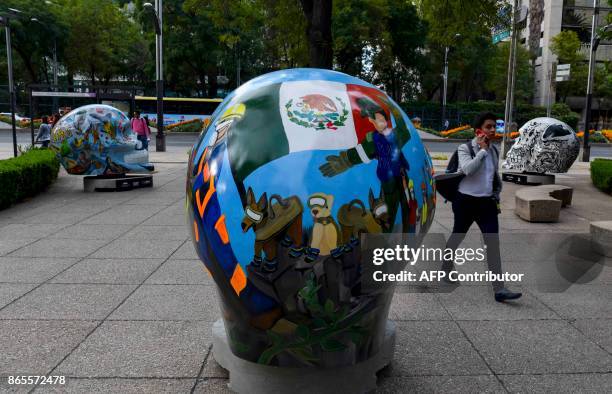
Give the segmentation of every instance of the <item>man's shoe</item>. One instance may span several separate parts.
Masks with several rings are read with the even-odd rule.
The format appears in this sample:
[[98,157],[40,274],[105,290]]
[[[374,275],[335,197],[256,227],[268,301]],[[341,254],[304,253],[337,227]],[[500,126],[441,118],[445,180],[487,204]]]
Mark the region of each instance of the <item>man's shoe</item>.
[[508,300],[514,300],[520,298],[523,294],[519,292],[513,292],[509,290],[506,288],[502,288],[502,289],[496,292],[495,293],[495,300],[498,302],[504,302]]

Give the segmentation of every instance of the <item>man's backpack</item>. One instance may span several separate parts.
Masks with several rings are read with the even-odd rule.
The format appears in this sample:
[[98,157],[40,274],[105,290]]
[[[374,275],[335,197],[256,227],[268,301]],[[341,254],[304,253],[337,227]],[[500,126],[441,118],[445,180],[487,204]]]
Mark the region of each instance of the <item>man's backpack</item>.
[[[466,175],[459,171],[459,167],[458,148],[453,153],[450,159],[444,174],[438,174],[434,176],[436,183],[436,189],[445,200],[452,201],[456,198],[458,191],[459,184]],[[467,144],[472,159],[476,156],[471,142],[468,142]]]

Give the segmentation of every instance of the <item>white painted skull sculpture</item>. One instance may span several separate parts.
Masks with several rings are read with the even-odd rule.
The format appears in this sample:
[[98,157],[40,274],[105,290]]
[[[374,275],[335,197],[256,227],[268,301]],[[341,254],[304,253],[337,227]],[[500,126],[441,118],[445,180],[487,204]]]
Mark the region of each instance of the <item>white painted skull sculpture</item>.
[[565,123],[554,118],[542,117],[533,119],[525,123],[519,130],[520,135],[508,152],[507,157],[501,166],[505,169],[525,172],[540,173],[566,173],[577,157],[579,152],[579,141],[573,129]]

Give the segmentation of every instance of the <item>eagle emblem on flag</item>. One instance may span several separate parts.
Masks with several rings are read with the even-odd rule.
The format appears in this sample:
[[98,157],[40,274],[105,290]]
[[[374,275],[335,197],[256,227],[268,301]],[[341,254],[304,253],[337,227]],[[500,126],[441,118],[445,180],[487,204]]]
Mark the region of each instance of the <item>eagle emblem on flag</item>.
[[340,97],[334,97],[335,100],[321,94],[309,94],[299,98],[298,100],[290,99],[285,105],[288,119],[294,123],[307,128],[313,128],[316,130],[337,130],[339,127],[344,126],[349,114],[346,103]]

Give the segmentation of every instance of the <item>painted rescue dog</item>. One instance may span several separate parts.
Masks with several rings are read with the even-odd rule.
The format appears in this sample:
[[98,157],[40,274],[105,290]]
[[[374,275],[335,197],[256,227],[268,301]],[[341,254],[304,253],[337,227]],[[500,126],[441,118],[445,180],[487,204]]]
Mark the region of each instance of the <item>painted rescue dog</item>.
[[246,233],[252,227],[255,234],[254,257],[251,263],[255,267],[260,267],[263,260],[262,251],[265,253],[266,261],[263,267],[264,271],[273,272],[278,268],[277,256],[277,249],[279,244],[287,247],[291,246],[291,252],[303,250],[302,243],[302,219],[303,207],[298,197],[292,196],[285,199],[276,194],[272,195],[268,201],[266,192],[256,201],[253,190],[249,187],[247,194],[245,213],[241,223],[242,230]]

